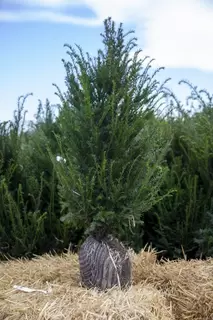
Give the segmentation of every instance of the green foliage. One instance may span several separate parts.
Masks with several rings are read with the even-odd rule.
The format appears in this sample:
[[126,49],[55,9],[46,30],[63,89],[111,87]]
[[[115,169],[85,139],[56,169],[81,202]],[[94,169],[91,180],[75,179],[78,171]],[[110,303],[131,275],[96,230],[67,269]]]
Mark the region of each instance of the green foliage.
[[[69,61],[63,61],[66,72],[66,91],[63,95],[57,86],[57,94],[61,100],[57,117],[54,108],[47,99],[44,107],[40,101],[35,119],[27,126],[25,119],[24,103],[28,96],[19,98],[13,121],[0,123],[0,255],[29,256],[53,250],[63,250],[71,242],[76,246],[82,241],[85,233],[92,233],[100,237],[109,232],[116,234],[119,238],[138,251],[147,243],[160,250],[165,250],[167,258],[179,258],[184,250],[188,258],[213,256],[213,118],[212,97],[204,90],[199,91],[188,82],[191,92],[185,106],[181,105],[176,96],[165,88],[166,81],[161,84],[156,80],[157,74],[162,68],[152,72],[151,63],[147,58],[141,59],[141,52],[137,48],[137,38],[129,38],[133,31],[124,34],[122,23],[117,29],[111,18],[104,21],[103,48],[97,51],[97,57],[92,57],[78,46],[74,47],[67,45]],[[165,95],[171,97],[170,106],[166,104]],[[160,112],[163,108],[164,117]]]
[[136,39],[125,40],[132,32],[125,34],[121,24],[116,31],[114,22],[109,19],[104,22],[106,32],[102,35],[103,43],[103,49],[98,51],[97,57],[91,58],[88,53],[84,55],[82,50],[78,45],[76,50],[67,44],[70,61],[65,62],[67,91],[63,96],[58,89],[62,104],[58,120],[58,125],[63,133],[58,140],[61,156],[66,159],[66,163],[58,163],[53,159],[60,183],[59,193],[61,198],[62,210],[65,216],[62,220],[75,227],[87,228],[87,232],[100,233],[102,237],[107,232],[125,235],[129,230],[142,221],[142,215],[167,194],[159,197],[159,190],[168,168],[163,160],[171,138],[165,135],[161,127],[161,120],[156,119],[155,113],[163,95],[164,84],[160,85],[155,79],[156,72],[150,75],[150,63],[144,66],[144,60],[139,59],[139,51],[137,51],[131,59],[131,52],[136,46]]
[[42,214],[38,211],[28,212],[23,198],[23,192],[21,184],[19,184],[17,192],[17,199],[15,200],[11,193],[5,180],[1,180],[0,186],[1,206],[0,226],[1,242],[1,248],[5,250],[6,248],[12,256],[16,256],[32,254],[36,250],[36,246],[42,241],[42,236],[44,233],[44,224],[45,218],[47,214],[46,212]]
[[[19,98],[17,111],[14,114],[14,122],[1,123],[0,142],[0,207],[0,252],[1,256],[7,255],[18,256],[25,255],[30,256],[34,253],[40,253],[68,244],[68,240],[65,229],[61,228],[60,217],[60,211],[57,190],[57,180],[53,170],[53,166],[47,151],[48,147],[56,153],[56,141],[54,142],[54,121],[51,117],[51,107],[48,100],[44,109],[40,102],[36,121],[27,129],[25,119],[24,102],[28,96]],[[42,110],[47,112],[42,118]]]
[[196,256],[212,254],[211,247],[213,233],[212,232],[212,222],[213,178],[212,164],[213,146],[213,116],[210,96],[207,101],[200,96],[205,91],[197,92],[196,88],[190,86],[192,90],[192,94],[189,99],[196,99],[196,104],[191,104],[191,111],[198,106],[200,112],[195,112],[190,116],[188,112],[184,112],[176,119],[171,121],[171,125],[173,132],[173,139],[171,147],[166,157],[170,169],[161,191],[162,194],[171,188],[177,191],[168,198],[163,200],[155,206],[155,212],[153,211],[147,219],[147,227],[149,228],[150,219],[152,215],[157,216],[157,222],[149,232],[146,237],[152,239],[153,244],[160,249],[167,250],[167,254],[172,258],[180,256],[183,249],[189,258]]

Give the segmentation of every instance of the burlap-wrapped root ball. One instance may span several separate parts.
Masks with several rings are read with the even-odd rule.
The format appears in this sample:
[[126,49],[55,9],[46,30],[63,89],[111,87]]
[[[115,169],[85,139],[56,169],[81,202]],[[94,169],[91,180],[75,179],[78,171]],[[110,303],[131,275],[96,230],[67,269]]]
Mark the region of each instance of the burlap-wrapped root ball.
[[108,236],[100,240],[95,239],[93,236],[89,236],[85,241],[80,248],[79,253],[79,258],[81,281],[82,285],[88,288],[97,288],[101,290],[109,289],[116,286],[120,287],[122,289],[129,287],[131,283],[131,273],[132,269],[131,260],[127,250],[122,243],[121,243],[115,238],[111,236]]

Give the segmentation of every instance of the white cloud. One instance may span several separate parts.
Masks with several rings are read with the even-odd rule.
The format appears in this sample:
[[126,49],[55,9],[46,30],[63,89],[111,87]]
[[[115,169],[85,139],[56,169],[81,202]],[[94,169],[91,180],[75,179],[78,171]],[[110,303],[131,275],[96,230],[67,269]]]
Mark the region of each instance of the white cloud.
[[18,14],[15,12],[2,10],[1,12],[0,10],[0,21],[11,22],[17,22],[38,21],[42,21],[58,23],[65,23],[90,26],[95,26],[100,25],[101,21],[97,19],[89,19],[77,17],[58,12],[53,11],[41,10],[31,11],[27,11],[19,12]]
[[25,5],[30,7],[34,6],[47,7],[54,7],[63,6],[73,2],[75,1],[61,0],[2,0],[3,4],[7,3],[8,4],[17,4]]
[[[143,49],[144,53],[156,59],[155,65],[176,68],[184,67],[187,68],[195,68],[207,71],[213,71],[213,5],[210,0],[133,0],[129,1],[121,0],[55,0],[19,0],[19,2],[30,6],[35,5],[39,7],[39,11],[30,10],[20,13],[0,11],[0,21],[4,20],[15,21],[43,20],[64,23],[71,23],[94,26],[101,25],[103,21],[106,17],[111,16],[114,21],[134,24],[136,30],[136,35],[139,40],[139,46]],[[92,9],[96,15],[96,18],[80,18],[72,16],[68,16],[54,10],[63,6],[78,5],[86,5]],[[49,10],[44,10],[45,6]]]
[[149,18],[146,23],[145,40],[145,52],[156,58],[158,63],[167,67],[180,67],[201,69],[205,71],[213,71],[213,16],[213,7],[206,4],[204,0],[182,0],[174,1],[165,0],[163,1],[159,1],[157,6],[150,13]]

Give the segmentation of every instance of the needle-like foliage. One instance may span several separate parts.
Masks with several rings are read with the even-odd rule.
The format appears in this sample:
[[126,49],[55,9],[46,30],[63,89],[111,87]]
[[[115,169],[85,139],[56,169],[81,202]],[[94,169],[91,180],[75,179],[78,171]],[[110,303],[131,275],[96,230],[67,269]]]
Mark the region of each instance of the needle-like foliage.
[[63,94],[58,90],[62,103],[58,119],[58,124],[64,135],[58,139],[62,156],[67,162],[55,163],[60,183],[60,196],[64,215],[63,220],[78,228],[87,227],[87,232],[102,236],[108,233],[119,233],[132,227],[141,222],[143,213],[150,209],[160,199],[158,193],[167,169],[163,162],[163,158],[168,146],[170,138],[163,133],[160,123],[155,120],[155,113],[160,105],[163,94],[164,84],[160,85],[155,77],[157,71],[151,74],[150,67],[150,61],[146,63],[146,58],[140,59],[141,51],[136,51],[136,38],[128,38],[132,31],[125,34],[122,24],[116,29],[115,24],[110,18],[104,21],[103,49],[98,51],[97,56],[93,58],[88,54],[84,54],[79,46],[73,47],[66,45],[68,49],[69,61],[63,61],[66,72],[66,81],[67,91]]

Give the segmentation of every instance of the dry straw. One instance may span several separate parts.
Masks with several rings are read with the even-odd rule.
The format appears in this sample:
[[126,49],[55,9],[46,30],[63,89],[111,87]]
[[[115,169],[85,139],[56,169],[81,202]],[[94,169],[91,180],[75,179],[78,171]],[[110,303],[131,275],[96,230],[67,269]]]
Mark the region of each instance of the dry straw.
[[[143,250],[137,255],[132,252],[133,266],[133,285],[127,290],[113,289],[103,293],[99,293],[95,290],[86,290],[80,286],[78,256],[67,253],[62,256],[45,255],[30,261],[24,260],[17,260],[0,263],[0,320],[12,320],[23,319],[34,320],[89,319],[111,319],[174,320],[191,319],[208,320],[213,319],[213,259],[202,261],[198,260],[189,262],[182,260],[174,262],[156,263],[156,254],[153,250],[147,252]],[[53,289],[50,293],[46,294],[39,292],[26,293],[12,288],[17,285],[44,290]]]

